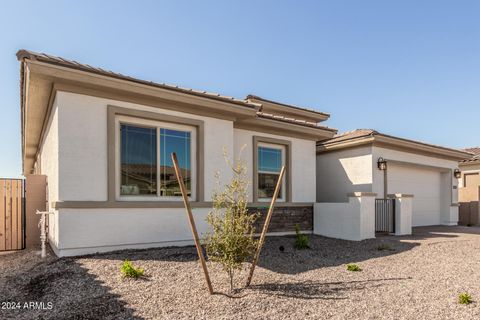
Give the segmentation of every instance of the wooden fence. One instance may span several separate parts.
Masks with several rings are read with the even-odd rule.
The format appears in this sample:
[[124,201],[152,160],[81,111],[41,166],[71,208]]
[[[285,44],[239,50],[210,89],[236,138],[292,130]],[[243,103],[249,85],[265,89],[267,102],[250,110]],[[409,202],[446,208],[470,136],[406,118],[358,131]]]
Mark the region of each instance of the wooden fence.
[[0,181],[0,251],[18,250],[25,248],[25,184],[23,179],[2,179]]

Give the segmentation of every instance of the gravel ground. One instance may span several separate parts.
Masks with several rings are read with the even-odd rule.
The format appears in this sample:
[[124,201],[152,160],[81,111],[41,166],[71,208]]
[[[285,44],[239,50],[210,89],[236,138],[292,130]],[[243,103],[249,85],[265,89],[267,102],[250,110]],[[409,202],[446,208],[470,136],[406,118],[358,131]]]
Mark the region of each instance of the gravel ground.
[[[311,249],[302,251],[293,250],[291,237],[274,237],[267,240],[250,288],[238,290],[229,295],[227,278],[217,265],[208,263],[214,288],[217,294],[208,296],[194,247],[132,250],[73,258],[58,259],[51,255],[42,261],[36,252],[27,250],[17,253],[0,255],[0,302],[20,302],[20,309],[12,310],[0,309],[0,319],[241,319],[480,319],[480,227],[430,227],[415,230],[414,237],[385,237],[359,242],[351,242],[314,236],[310,238]],[[131,259],[135,265],[145,269],[146,277],[138,280],[122,279],[119,269],[124,259]],[[25,308],[23,304],[30,301],[54,304],[50,310],[37,310],[33,307]],[[457,304],[458,294],[469,292],[477,302],[468,305]],[[237,275],[237,287],[243,287],[249,265],[245,265],[245,270]],[[362,268],[361,272],[346,272],[346,263],[356,263]],[[388,244],[390,248],[378,250],[380,244]],[[286,247],[284,252],[278,251],[280,246]]]

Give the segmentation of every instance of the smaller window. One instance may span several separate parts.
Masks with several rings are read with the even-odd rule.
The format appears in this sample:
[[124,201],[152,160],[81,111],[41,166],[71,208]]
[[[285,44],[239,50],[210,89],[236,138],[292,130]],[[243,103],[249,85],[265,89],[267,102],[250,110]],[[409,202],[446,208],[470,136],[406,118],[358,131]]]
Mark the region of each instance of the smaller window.
[[171,157],[171,153],[175,152],[177,156],[178,161],[181,172],[187,192],[188,196],[191,196],[192,187],[191,162],[191,132],[160,128],[160,149],[160,196],[165,197],[180,197],[181,193],[179,184],[175,174],[173,163]]
[[[275,189],[280,173],[281,169],[285,162],[285,149],[283,146],[265,145],[259,145],[257,150],[258,168],[258,180],[257,196],[259,200],[267,200],[273,197]],[[281,187],[278,198],[280,200],[284,199],[284,180]]]

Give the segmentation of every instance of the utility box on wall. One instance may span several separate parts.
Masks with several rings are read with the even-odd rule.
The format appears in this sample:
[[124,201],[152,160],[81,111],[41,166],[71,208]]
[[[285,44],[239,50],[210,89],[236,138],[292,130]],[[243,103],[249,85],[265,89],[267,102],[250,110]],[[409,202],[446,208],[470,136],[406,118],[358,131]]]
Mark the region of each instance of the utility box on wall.
[[40,230],[38,225],[41,216],[36,214],[36,210],[42,211],[46,211],[47,198],[46,189],[46,175],[27,175],[25,185],[26,208],[25,209],[25,226],[26,244],[26,248],[40,247]]

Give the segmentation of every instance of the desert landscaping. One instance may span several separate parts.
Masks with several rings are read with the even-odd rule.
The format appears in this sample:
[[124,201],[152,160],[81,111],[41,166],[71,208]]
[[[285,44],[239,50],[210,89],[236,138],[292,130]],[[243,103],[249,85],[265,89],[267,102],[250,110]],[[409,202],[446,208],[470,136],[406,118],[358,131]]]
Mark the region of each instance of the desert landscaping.
[[[230,294],[226,275],[217,264],[208,263],[215,294],[209,296],[194,247],[130,250],[70,258],[57,258],[51,253],[43,261],[36,251],[27,250],[3,255],[0,261],[0,294],[3,301],[18,302],[35,301],[53,304],[51,310],[0,310],[1,318],[35,319],[77,319],[86,318],[121,319],[329,319],[478,319],[480,315],[478,304],[480,276],[476,270],[480,264],[480,227],[425,227],[415,229],[413,236],[398,237],[388,236],[357,242],[345,241],[310,235],[310,249],[298,250],[293,247],[294,237],[268,237],[251,285],[244,289],[249,263],[236,278],[236,290]],[[131,260],[134,265],[144,269],[145,275],[138,279],[126,279],[119,270],[125,259]],[[466,292],[473,297],[473,303],[466,305],[458,303],[459,294]],[[347,271],[346,266],[352,262],[362,269],[357,272]],[[282,245],[285,251],[278,250]]]

